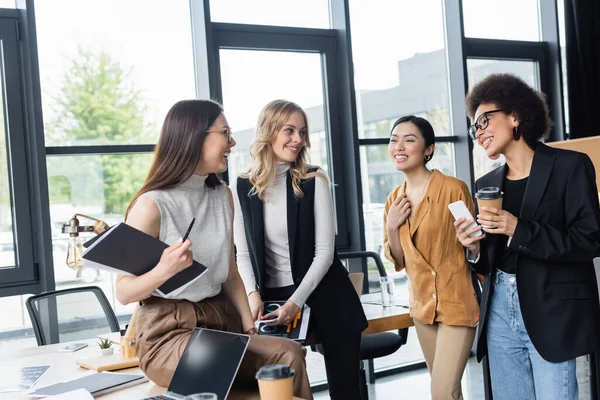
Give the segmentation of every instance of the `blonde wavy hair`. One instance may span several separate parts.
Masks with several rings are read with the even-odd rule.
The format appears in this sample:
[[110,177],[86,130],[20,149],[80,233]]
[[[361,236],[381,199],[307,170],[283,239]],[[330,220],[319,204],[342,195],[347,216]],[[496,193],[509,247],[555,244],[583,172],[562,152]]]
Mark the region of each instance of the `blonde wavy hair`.
[[292,176],[292,186],[296,197],[301,198],[304,194],[300,186],[300,181],[318,176],[323,177],[329,182],[329,178],[321,172],[308,172],[313,166],[309,165],[307,151],[311,147],[308,131],[308,123],[306,114],[303,109],[294,102],[283,100],[273,100],[262,109],[258,119],[255,137],[250,145],[250,153],[252,160],[252,166],[247,173],[242,174],[243,178],[249,179],[253,187],[248,195],[257,195],[264,202],[267,188],[275,175],[275,156],[272,145],[279,132],[289,120],[294,111],[302,114],[306,127],[306,133],[303,146],[299,152],[295,162],[291,164],[290,169]]

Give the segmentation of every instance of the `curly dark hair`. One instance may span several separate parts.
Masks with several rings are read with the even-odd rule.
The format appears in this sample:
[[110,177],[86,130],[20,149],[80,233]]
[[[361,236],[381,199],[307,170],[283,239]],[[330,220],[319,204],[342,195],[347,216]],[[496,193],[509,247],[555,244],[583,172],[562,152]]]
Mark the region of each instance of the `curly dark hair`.
[[553,123],[549,115],[549,110],[544,94],[537,91],[529,86],[521,79],[511,74],[491,74],[471,88],[466,98],[467,115],[472,121],[478,107],[482,104],[491,103],[504,110],[508,114],[512,114],[519,120],[519,127],[513,132],[513,136],[516,141],[522,136],[530,148],[535,149],[539,141],[548,138]]

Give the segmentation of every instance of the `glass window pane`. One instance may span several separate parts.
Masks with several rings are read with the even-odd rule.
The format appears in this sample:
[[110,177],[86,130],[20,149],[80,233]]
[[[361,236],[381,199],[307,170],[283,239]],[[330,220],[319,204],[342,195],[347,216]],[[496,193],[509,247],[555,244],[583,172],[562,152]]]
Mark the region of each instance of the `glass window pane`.
[[14,218],[13,220],[11,189],[11,174],[9,170],[9,155],[7,147],[7,134],[5,116],[4,93],[3,82],[0,80],[0,178],[0,268],[15,266],[16,262],[13,228]]
[[262,25],[302,27],[309,28],[330,28],[329,4],[329,0],[304,0],[300,2],[295,2],[276,0],[263,0],[259,1],[237,0],[210,0],[210,17],[213,22],[221,22]]
[[[522,61],[483,59],[467,59],[467,63],[468,83],[470,87],[480,81],[488,75],[494,73],[511,73],[523,79],[525,83],[539,90],[538,67],[537,62],[529,61]],[[484,150],[476,143],[474,143],[473,150],[473,164],[475,180],[501,165],[505,162],[504,156],[500,156],[497,160],[490,160]]]
[[37,344],[32,328],[31,321],[26,308],[26,299],[32,295],[18,295],[16,296],[2,297],[0,304],[0,315],[3,315],[0,319],[0,354],[10,352],[29,347],[35,347]]
[[181,99],[195,97],[194,66],[190,22],[189,2],[100,0],[89,1],[69,0],[40,0],[35,2],[46,146],[58,146],[155,143],[164,117],[172,104]]
[[16,0],[0,0],[0,8],[7,8],[11,9],[16,8]]
[[557,9],[558,19],[559,35],[560,53],[562,77],[563,104],[565,125],[565,133],[569,136],[570,130],[569,101],[568,91],[567,68],[566,58],[567,59],[566,47],[565,18],[564,11],[565,3],[561,0],[557,0]]
[[464,31],[466,37],[513,40],[536,41],[540,41],[540,34],[538,0],[490,0],[486,1],[476,0],[462,0],[463,10]]
[[[94,283],[102,289],[118,314],[129,312],[132,305],[124,307],[115,300],[114,275],[94,269],[82,268],[78,270],[68,269],[66,262],[68,234],[61,234],[61,229],[76,212],[102,220],[111,226],[124,220],[124,213],[132,197],[143,184],[152,160],[152,154],[119,154],[115,155],[69,156],[48,156],[47,161],[54,271],[57,290]],[[79,225],[93,225],[93,221],[81,217]],[[92,237],[94,233],[80,234],[82,243]]]
[[[317,54],[243,50],[220,50],[220,56],[224,109],[228,121],[234,132],[234,137],[237,143],[229,159],[229,178],[231,182],[249,168],[251,163],[249,152],[250,144],[254,137],[257,118],[262,108],[272,100],[279,99],[294,101],[302,107],[307,114],[311,146],[309,157],[311,164],[318,165],[329,173],[328,158],[328,144],[323,106],[324,90],[322,75],[321,56]],[[289,79],[295,76],[302,76],[302,79]]]
[[449,122],[449,111],[446,58],[444,48],[442,5],[441,0],[428,0],[413,2],[378,0],[366,2],[362,0],[349,0],[351,21],[354,70],[359,128],[359,138],[388,137],[390,124],[398,117],[410,114],[421,116],[430,120],[437,135],[452,135]]

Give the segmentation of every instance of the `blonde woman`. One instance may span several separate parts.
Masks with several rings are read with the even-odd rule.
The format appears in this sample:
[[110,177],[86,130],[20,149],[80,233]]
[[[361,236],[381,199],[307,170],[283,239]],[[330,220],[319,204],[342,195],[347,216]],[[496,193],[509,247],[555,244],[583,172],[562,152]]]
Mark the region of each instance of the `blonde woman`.
[[[238,178],[232,185],[235,206],[234,239],[237,247],[238,267],[247,292],[252,315],[256,320],[276,318],[272,325],[288,324],[305,303],[311,307],[311,326],[323,347],[330,394],[332,399],[360,399],[359,381],[360,361],[360,336],[367,323],[362,307],[350,281],[346,270],[337,257],[334,246],[335,235],[333,209],[329,181],[324,171],[307,163],[307,153],[310,143],[305,112],[295,102],[276,100],[265,106],[259,117],[256,134],[250,150],[253,163],[249,171]],[[284,306],[269,314],[263,315],[263,300],[287,300]]]

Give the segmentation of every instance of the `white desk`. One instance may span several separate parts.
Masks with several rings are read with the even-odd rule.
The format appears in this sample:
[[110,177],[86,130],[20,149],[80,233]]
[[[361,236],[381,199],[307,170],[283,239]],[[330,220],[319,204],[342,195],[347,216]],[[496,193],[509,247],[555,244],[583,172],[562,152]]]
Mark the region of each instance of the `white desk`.
[[[48,365],[53,365],[34,387],[39,387],[58,382],[75,378],[84,374],[89,370],[76,366],[76,361],[80,359],[94,357],[101,355],[97,345],[98,338],[76,342],[86,342],[89,346],[79,351],[72,353],[62,353],[57,350],[67,345],[64,343],[25,349],[16,352],[4,353],[0,355],[0,362],[3,367],[17,366]],[[103,395],[96,398],[103,399],[136,399],[164,393],[166,389],[158,386],[151,382],[147,382]],[[1,393],[0,398],[4,400],[14,400],[31,399],[25,393],[19,392]],[[138,367],[115,371],[120,373],[143,374]],[[113,346],[117,352],[119,347]]]
[[[0,364],[7,367],[14,366],[53,365],[34,387],[39,387],[75,378],[84,374],[89,371],[76,365],[76,360],[100,356],[100,352],[97,345],[98,339],[78,340],[77,342],[88,342],[88,347],[73,353],[66,353],[58,352],[59,349],[65,347],[67,343],[56,344],[0,353]],[[413,325],[412,319],[409,314],[407,309],[399,307],[384,308],[380,305],[362,304],[370,326],[362,334],[366,335],[391,330],[405,328]],[[138,399],[163,393],[167,390],[149,381],[144,383],[96,397],[103,400],[117,399],[124,400]],[[259,395],[251,393],[230,393],[227,400],[259,400]],[[5,400],[18,400],[31,399],[25,393],[19,392],[12,393],[0,393],[0,399]],[[119,373],[142,374],[141,370],[138,367],[115,371]],[[362,295],[362,300],[371,301],[379,299],[379,294]],[[115,351],[120,351],[119,347],[114,344]],[[303,399],[293,398],[297,400]]]
[[[101,355],[97,345],[98,339],[76,341],[88,343],[88,347],[73,353],[63,353],[57,351],[69,343],[65,343],[29,348],[13,352],[7,352],[0,354],[0,364],[4,367],[18,366],[53,365],[36,384],[34,388],[45,386],[51,384],[76,378],[90,371],[80,367],[76,364],[77,360]],[[102,400],[128,400],[139,399],[164,393],[166,389],[149,381],[144,383],[95,397]],[[227,400],[260,400],[258,393],[240,392],[229,393]],[[14,392],[10,393],[0,393],[0,400],[20,400],[31,399],[28,395],[22,392]],[[129,374],[143,374],[139,367],[134,367],[113,372]],[[304,400],[294,396],[293,400]],[[121,351],[115,344],[115,351]]]

